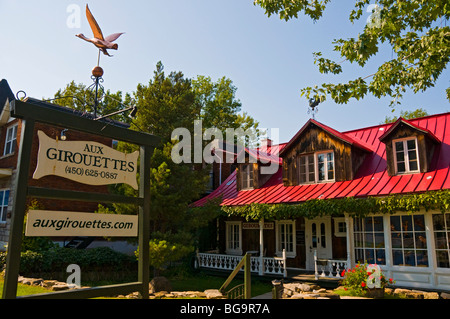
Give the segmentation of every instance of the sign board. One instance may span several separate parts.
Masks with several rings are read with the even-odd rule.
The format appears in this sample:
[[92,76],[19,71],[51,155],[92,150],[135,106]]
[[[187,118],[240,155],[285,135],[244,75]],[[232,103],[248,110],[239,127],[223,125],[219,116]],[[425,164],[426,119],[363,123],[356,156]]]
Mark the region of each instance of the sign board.
[[55,175],[86,184],[93,185],[105,185],[110,184],[125,183],[131,186],[135,189],[138,189],[136,176],[137,170],[137,162],[139,155],[138,151],[128,154],[117,151],[112,148],[100,143],[89,141],[66,141],[56,140],[49,137],[42,131],[38,131],[39,146],[37,167],[33,175],[33,179],[38,179],[44,176],[51,175]]
[[51,237],[68,236],[81,236],[136,237],[138,233],[138,216],[134,215],[125,215],[109,214],[91,213],[60,211],[34,210],[29,210],[27,218],[25,236],[47,236]]
[[[259,229],[259,223],[257,222],[245,222],[241,225],[243,225],[243,229]],[[274,228],[274,223],[272,222],[265,222],[264,225],[264,229],[269,230],[273,230]]]

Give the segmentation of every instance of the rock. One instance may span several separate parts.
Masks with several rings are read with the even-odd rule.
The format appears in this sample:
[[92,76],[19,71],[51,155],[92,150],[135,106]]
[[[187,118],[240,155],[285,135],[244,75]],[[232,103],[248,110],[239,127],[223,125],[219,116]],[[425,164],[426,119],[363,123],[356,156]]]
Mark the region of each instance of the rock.
[[327,293],[319,293],[319,297],[316,299],[324,299],[322,298],[331,299],[340,299],[340,296],[337,294],[336,294],[329,292],[325,292]]
[[149,293],[153,293],[162,291],[166,291],[168,292],[172,291],[172,287],[170,282],[166,277],[160,276],[159,277],[155,277],[150,281],[149,286]]
[[443,292],[440,294],[440,298],[445,299],[450,299],[450,293]]
[[58,283],[52,286],[51,289],[53,291],[57,291],[68,290],[70,287],[65,283],[58,282]]
[[292,295],[290,299],[304,299],[304,294],[299,293],[297,294]]
[[426,292],[423,294],[424,298],[425,299],[439,299],[439,294],[436,292]]
[[315,293],[326,293],[326,289],[322,288],[315,290],[312,291]]
[[41,282],[40,285],[45,288],[49,289],[54,285],[58,283],[58,281],[56,280],[45,280]]
[[204,292],[207,299],[223,299],[224,297],[222,293],[219,290],[215,289],[207,289],[209,290],[205,290]]
[[43,280],[42,278],[37,279],[35,278],[28,278],[22,277],[20,282],[23,284],[28,285],[41,285],[39,284],[44,281]]

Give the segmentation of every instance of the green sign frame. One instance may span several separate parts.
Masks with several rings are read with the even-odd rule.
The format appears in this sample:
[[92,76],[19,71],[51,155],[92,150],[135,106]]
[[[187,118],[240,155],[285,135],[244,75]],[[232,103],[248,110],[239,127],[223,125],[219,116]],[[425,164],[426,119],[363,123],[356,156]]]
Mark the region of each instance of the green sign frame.
[[[67,112],[52,105],[33,99],[22,101],[16,100],[11,102],[11,116],[22,120],[22,125],[18,156],[17,169],[7,256],[6,261],[6,271],[2,299],[27,298],[63,298],[68,299],[89,298],[119,294],[124,294],[139,291],[144,299],[149,299],[149,251],[150,229],[150,160],[154,150],[160,143],[159,137],[146,133],[138,132],[114,125],[106,120],[98,121]],[[138,240],[139,250],[138,273],[138,281],[128,283],[32,295],[17,297],[17,290],[23,230],[27,197],[98,202],[135,204],[139,206],[138,221]],[[139,193],[138,197],[132,197],[113,194],[107,194],[35,187],[28,186],[31,153],[35,128],[35,123],[42,123],[110,138],[138,145],[140,146],[140,168]]]

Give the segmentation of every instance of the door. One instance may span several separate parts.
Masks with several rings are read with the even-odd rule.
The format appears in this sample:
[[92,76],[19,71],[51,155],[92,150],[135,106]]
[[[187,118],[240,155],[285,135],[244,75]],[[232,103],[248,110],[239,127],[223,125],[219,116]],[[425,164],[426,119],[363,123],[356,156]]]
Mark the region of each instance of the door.
[[314,270],[314,251],[317,251],[317,259],[331,259],[332,257],[331,227],[331,217],[321,217],[323,218],[318,218],[306,220],[306,255],[307,259],[306,263],[309,270]]

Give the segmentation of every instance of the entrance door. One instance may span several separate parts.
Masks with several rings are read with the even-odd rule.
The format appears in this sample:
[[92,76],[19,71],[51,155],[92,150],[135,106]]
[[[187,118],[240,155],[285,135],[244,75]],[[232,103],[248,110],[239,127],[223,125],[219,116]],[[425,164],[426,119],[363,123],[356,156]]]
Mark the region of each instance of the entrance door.
[[332,257],[331,227],[331,217],[323,217],[309,220],[306,220],[306,251],[307,259],[306,263],[309,270],[314,270],[314,251],[317,250],[317,257],[320,259],[331,259]]

